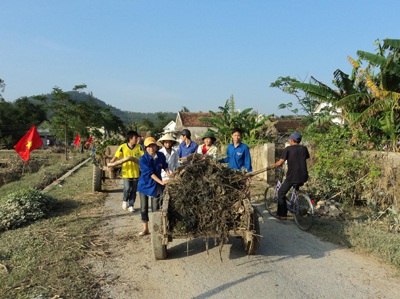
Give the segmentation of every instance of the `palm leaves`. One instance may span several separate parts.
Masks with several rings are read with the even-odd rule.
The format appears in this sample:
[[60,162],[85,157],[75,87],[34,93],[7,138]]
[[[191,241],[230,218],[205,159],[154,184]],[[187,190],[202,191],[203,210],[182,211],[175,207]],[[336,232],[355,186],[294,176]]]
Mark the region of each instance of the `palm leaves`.
[[343,72],[339,69],[337,69],[334,73],[334,83],[339,89],[338,94],[339,92],[340,98],[342,98],[350,94],[356,93],[356,89],[354,87],[354,80],[349,78],[349,77],[350,76]]
[[[400,116],[399,109],[400,111],[400,61],[399,57],[400,45],[400,40],[387,39],[379,49],[379,54],[374,54],[363,51],[357,51],[360,60],[364,60],[368,63],[365,69],[361,68],[359,64],[355,66],[354,59],[349,59],[350,63],[355,67],[355,72],[358,82],[363,82],[366,90],[364,92],[350,95],[345,97],[336,104],[349,107],[351,103],[358,108],[351,111],[353,116],[350,120],[353,125],[357,124],[361,126],[368,132],[370,136],[382,137],[383,141],[389,140],[393,150],[397,150],[397,141],[400,136],[400,128],[399,124]],[[373,72],[373,67],[377,67],[379,71],[375,76]],[[385,49],[390,51],[385,58]]]
[[256,140],[260,129],[263,127],[266,121],[271,116],[263,116],[259,115],[251,108],[247,108],[241,111],[237,110],[235,106],[235,101],[232,95],[225,103],[225,106],[218,106],[219,112],[209,111],[212,117],[204,117],[199,120],[207,122],[218,130],[216,134],[223,144],[228,144],[231,139],[231,130],[236,127],[241,129],[243,133],[243,138],[247,140]]
[[[341,111],[341,116],[347,120],[355,136],[360,130],[365,132],[373,140],[389,140],[392,148],[396,150],[397,142],[400,136],[400,64],[400,40],[390,39],[385,39],[382,46],[378,41],[378,54],[361,51],[357,51],[358,59],[347,57],[353,68],[351,77],[338,69],[334,73],[334,84],[338,89],[333,89],[312,77],[309,83],[304,83],[293,79],[281,78],[270,86],[279,87],[284,91],[295,95],[301,101],[298,95],[298,90],[302,90],[308,97],[315,99],[321,103],[327,103],[332,106],[331,111],[322,113],[314,116],[314,123],[308,128],[320,126],[334,117],[335,112]],[[361,67],[361,62],[367,62],[366,68]]]
[[334,102],[338,99],[340,98],[340,94],[326,85],[312,77],[311,76],[310,83],[303,83],[299,82],[297,83],[293,83],[293,87],[297,88],[304,91],[307,95],[320,101],[325,101],[329,103],[333,103]]

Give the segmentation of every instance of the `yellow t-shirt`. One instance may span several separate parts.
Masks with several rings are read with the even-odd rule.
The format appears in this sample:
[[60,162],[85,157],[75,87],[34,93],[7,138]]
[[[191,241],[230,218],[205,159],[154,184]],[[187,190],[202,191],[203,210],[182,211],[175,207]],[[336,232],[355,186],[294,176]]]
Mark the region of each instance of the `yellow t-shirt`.
[[[132,149],[129,147],[127,143],[125,143],[120,146],[116,152],[115,155],[118,159],[130,156],[134,157],[138,160],[144,153],[140,145],[139,144],[135,144],[135,145]],[[139,164],[132,161],[129,161],[122,164],[122,177],[125,178],[139,178],[140,173]]]

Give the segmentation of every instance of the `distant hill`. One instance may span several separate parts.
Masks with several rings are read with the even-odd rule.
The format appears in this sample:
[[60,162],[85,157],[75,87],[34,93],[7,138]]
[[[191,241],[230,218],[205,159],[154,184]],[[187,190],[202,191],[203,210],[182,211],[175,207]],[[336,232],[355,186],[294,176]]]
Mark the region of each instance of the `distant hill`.
[[[142,123],[145,118],[153,122],[157,123],[158,119],[157,113],[146,113],[127,111],[123,111],[110,105],[99,99],[84,92],[72,91],[68,92],[75,101],[80,102],[86,102],[92,100],[101,107],[111,106],[111,112],[118,117],[123,121],[125,125],[131,124],[133,122]],[[165,119],[176,120],[176,112],[162,112],[165,117]],[[51,98],[51,94],[45,94],[44,97]]]

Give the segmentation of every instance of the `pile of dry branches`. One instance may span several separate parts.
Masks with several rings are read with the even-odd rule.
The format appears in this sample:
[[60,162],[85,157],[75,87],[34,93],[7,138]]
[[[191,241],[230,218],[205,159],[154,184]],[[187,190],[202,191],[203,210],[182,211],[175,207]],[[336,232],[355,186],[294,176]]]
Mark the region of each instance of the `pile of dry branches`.
[[191,163],[178,169],[173,179],[170,180],[165,192],[168,192],[170,199],[168,209],[169,229],[175,233],[186,234],[190,234],[196,236],[217,236],[221,238],[223,242],[227,240],[229,230],[238,228],[245,227],[244,207],[242,200],[248,197],[249,190],[250,186],[248,178],[244,173],[230,169],[208,158],[200,158],[196,155]]

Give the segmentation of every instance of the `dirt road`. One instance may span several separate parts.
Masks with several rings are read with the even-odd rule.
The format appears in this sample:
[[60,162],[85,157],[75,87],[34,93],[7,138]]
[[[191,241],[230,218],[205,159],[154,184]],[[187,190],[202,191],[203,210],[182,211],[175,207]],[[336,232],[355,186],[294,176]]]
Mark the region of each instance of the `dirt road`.
[[138,199],[136,204],[137,210],[134,214],[121,210],[122,190],[122,182],[114,184],[104,207],[104,223],[101,227],[98,242],[107,244],[109,255],[103,258],[97,257],[87,261],[98,278],[106,298],[175,298],[342,298],[399,298],[400,290],[400,279],[395,270],[371,258],[355,254],[349,250],[320,240],[308,233],[301,231],[290,221],[284,222],[269,218],[265,213],[265,223],[261,223],[261,233],[263,237],[258,255],[248,257],[244,252],[240,239],[232,239],[230,244],[224,245],[220,260],[219,247],[210,242],[209,256],[205,249],[204,241],[200,239],[190,241],[188,252],[186,240],[174,240],[168,248],[168,259],[161,261],[154,261],[149,236],[138,237],[141,227]]

